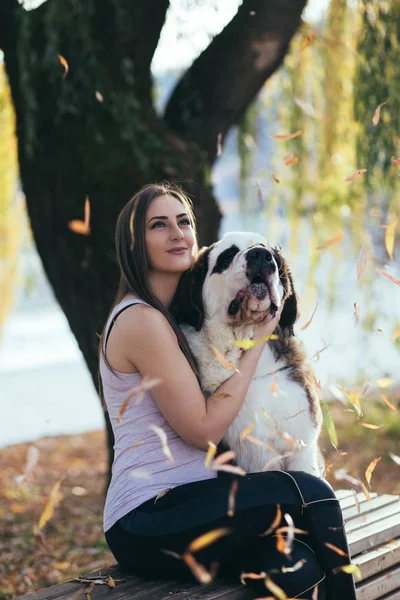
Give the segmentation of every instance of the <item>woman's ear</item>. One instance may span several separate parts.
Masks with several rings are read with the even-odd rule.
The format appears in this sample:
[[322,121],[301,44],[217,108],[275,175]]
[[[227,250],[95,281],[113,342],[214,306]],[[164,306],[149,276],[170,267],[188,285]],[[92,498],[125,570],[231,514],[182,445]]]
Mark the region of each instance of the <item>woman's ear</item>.
[[280,251],[276,248],[274,248],[274,254],[278,264],[280,280],[284,290],[284,295],[283,300],[284,304],[279,323],[282,331],[287,331],[290,335],[294,335],[294,324],[299,317],[298,308],[297,295],[294,288],[293,278],[286,261],[283,257]]
[[192,267],[182,275],[180,282],[171,307],[171,311],[178,323],[185,323],[190,325],[199,331],[203,324],[204,320],[203,287],[204,281],[208,271],[208,260],[210,252],[214,245],[201,249]]

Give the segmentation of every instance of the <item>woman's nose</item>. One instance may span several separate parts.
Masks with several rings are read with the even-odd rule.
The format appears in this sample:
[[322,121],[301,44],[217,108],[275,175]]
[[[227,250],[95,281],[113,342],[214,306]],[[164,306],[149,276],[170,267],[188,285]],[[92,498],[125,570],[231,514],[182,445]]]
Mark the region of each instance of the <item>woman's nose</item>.
[[175,240],[182,240],[184,237],[184,235],[182,231],[178,225],[175,225],[173,228],[171,235],[171,238]]

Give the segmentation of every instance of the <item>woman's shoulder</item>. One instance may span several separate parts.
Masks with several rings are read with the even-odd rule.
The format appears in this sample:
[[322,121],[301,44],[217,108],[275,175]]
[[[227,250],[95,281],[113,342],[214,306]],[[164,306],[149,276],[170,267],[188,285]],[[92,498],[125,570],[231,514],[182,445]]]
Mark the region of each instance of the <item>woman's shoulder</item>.
[[124,298],[123,302],[130,300],[141,300],[137,303],[132,302],[132,305],[127,307],[120,315],[118,319],[121,325],[126,331],[134,333],[143,333],[150,332],[154,333],[154,329],[167,330],[172,329],[165,316],[157,309],[146,303],[139,298],[132,296]]

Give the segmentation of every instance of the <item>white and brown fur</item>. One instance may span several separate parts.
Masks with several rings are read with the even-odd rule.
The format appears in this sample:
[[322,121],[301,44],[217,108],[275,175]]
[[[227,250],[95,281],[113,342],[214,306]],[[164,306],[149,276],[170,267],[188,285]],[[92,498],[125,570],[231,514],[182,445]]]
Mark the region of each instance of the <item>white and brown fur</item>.
[[[234,341],[252,339],[255,324],[272,318],[280,306],[284,304],[276,333],[279,338],[266,343],[242,407],[223,438],[223,444],[235,452],[237,464],[248,472],[267,470],[302,470],[321,477],[321,461],[317,445],[322,421],[319,400],[315,391],[313,374],[307,363],[303,345],[295,338],[293,327],[298,316],[296,295],[290,271],[280,251],[271,247],[263,237],[256,233],[240,233],[228,233],[218,242],[207,248],[203,248],[191,270],[183,279],[173,309],[179,320],[198,364],[201,386],[206,393],[213,393],[233,372],[222,365],[213,352],[211,345],[215,346],[230,363],[237,367],[243,351]],[[241,433],[253,422],[255,426],[250,433],[253,439],[241,439]]]

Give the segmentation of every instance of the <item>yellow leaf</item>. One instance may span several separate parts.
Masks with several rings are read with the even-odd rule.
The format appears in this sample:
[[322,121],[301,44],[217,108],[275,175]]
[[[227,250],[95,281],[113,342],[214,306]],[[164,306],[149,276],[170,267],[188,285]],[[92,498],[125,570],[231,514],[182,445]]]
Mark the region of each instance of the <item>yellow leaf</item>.
[[63,478],[55,483],[51,491],[49,496],[48,501],[40,517],[38,525],[39,531],[44,527],[54,514],[54,510],[58,503],[62,500],[63,496],[59,493],[60,486],[63,480]]
[[368,484],[370,486],[371,477],[374,470],[377,464],[381,459],[383,457],[377,457],[379,458],[375,458],[368,466],[365,472],[365,477]]
[[312,321],[318,306],[318,302],[317,302],[314,310],[309,321],[304,324],[300,329],[300,331],[303,331],[308,328],[308,327]]
[[300,50],[300,52],[302,51],[315,39],[316,35],[313,31],[312,33],[303,40]]
[[236,478],[232,483],[229,494],[228,501],[228,509],[227,514],[230,518],[234,516],[235,506],[236,495],[238,490],[239,482]]
[[62,55],[58,55],[58,57],[59,61],[64,68],[64,72],[63,77],[64,79],[67,75],[69,70],[69,66],[67,61]]
[[339,571],[343,571],[346,573],[350,574],[354,574],[357,578],[357,579],[361,579],[361,574],[360,570],[358,566],[354,564],[347,564],[349,565],[344,565],[340,567],[335,568],[332,573],[336,573]]
[[277,584],[273,582],[269,575],[266,575],[265,580],[265,585],[274,595],[278,600],[288,600],[288,596],[286,594]]
[[385,238],[385,244],[387,252],[391,260],[393,257],[394,246],[395,238],[395,230],[397,223],[397,219],[395,219],[392,223],[387,225],[386,227]]
[[328,404],[325,402],[321,402],[321,407],[323,415],[323,420],[330,439],[336,449],[338,445],[338,439],[334,423]]
[[376,271],[380,274],[387,278],[395,284],[399,286],[400,286],[400,280],[395,277],[392,275],[378,268],[376,268]]
[[210,467],[212,459],[213,459],[217,451],[217,447],[214,442],[208,441],[208,448],[205,460],[205,467],[208,468]]
[[274,139],[279,140],[289,140],[297,137],[302,135],[303,131],[304,130],[299,130],[291,134],[277,134],[272,136]]
[[363,246],[362,246],[359,253],[357,263],[357,281],[359,281],[361,276],[365,269],[368,257],[367,249]]
[[227,528],[217,528],[206,533],[202,535],[191,541],[188,547],[188,551],[192,553],[196,552],[212,544],[221,538],[231,533],[233,529]]
[[115,582],[115,580],[109,575],[106,581],[107,581],[107,585],[112,588],[114,588],[116,587]]
[[397,413],[398,411],[397,407],[393,404],[382,394],[382,397],[384,401],[390,409]]
[[290,158],[286,160],[285,160],[284,164],[286,165],[284,166],[291,166],[297,164],[299,162],[299,158],[296,156],[292,157],[294,158]]
[[225,359],[221,352],[217,349],[215,345],[211,344],[211,347],[216,357],[221,364],[226,368],[230,370],[235,371],[239,373],[239,370],[231,363]]
[[392,340],[396,340],[400,335],[400,328],[396,329],[393,333],[391,337]]
[[364,174],[368,170],[365,168],[363,168],[358,170],[354,173],[345,178],[344,181],[349,181],[354,179]]
[[344,235],[345,234],[341,231],[340,233],[333,237],[327,240],[318,246],[316,249],[319,250],[329,247],[339,242],[343,239]]
[[256,426],[256,423],[254,422],[252,423],[241,431],[240,436],[241,439],[246,439],[247,436],[253,431]]
[[271,534],[279,525],[281,521],[282,517],[282,513],[281,509],[280,504],[277,504],[277,512],[273,522],[272,523],[268,529],[264,532],[260,534],[260,537],[265,537]]
[[364,427],[372,430],[376,430],[382,427],[382,425],[378,425],[366,423],[359,423]]
[[235,340],[234,343],[239,347],[247,350],[259,344],[265,342],[269,342],[267,341],[278,339],[278,336],[275,334],[270,334],[272,335],[265,336],[256,340]]
[[380,118],[380,113],[381,107],[390,102],[390,99],[387,100],[379,105],[376,109],[372,119],[372,122],[374,126],[377,126],[379,122]]
[[213,466],[224,464],[229,461],[235,459],[236,455],[234,451],[230,450],[229,450],[225,452],[224,452],[217,457],[213,462]]
[[376,385],[381,388],[385,388],[390,386],[392,383],[392,379],[387,377],[379,379],[376,381]]

